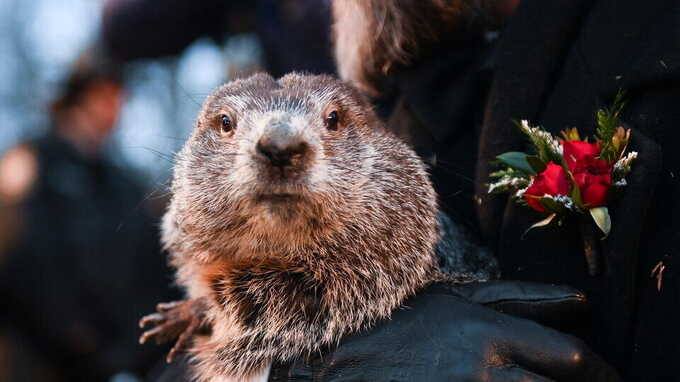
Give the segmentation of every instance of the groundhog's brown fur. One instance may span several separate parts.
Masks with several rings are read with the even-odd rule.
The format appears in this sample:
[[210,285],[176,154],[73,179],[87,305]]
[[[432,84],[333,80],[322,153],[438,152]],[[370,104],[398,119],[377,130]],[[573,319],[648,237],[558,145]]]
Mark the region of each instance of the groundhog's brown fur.
[[[211,336],[196,344],[191,352],[197,362],[195,373],[199,380],[210,380],[217,376],[241,377],[251,375],[274,361],[286,361],[338,342],[343,335],[365,328],[377,320],[387,318],[410,295],[436,277],[434,251],[438,233],[436,197],[423,164],[410,148],[386,131],[369,106],[353,88],[329,76],[288,75],[277,81],[263,73],[246,79],[234,81],[216,90],[206,101],[198,117],[196,129],[177,158],[172,186],[172,199],[163,223],[163,242],[170,251],[180,284],[185,287],[190,298],[207,297]],[[285,170],[268,166],[258,154],[258,142],[272,134],[273,125],[305,144],[306,152]],[[338,121],[337,130],[328,129],[328,117],[335,110]],[[221,129],[224,115],[237,126],[226,132]]]

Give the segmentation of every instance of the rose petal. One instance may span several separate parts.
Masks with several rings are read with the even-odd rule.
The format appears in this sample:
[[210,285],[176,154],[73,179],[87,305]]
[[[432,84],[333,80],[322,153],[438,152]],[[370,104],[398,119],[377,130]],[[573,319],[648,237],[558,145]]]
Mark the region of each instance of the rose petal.
[[540,200],[538,197],[534,197],[531,195],[526,195],[526,193],[524,197],[529,207],[539,212],[546,212],[545,208],[544,208],[540,202]]
[[543,172],[535,176],[533,182],[527,189],[524,194],[524,198],[528,205],[533,209],[540,212],[547,212],[543,206],[538,198],[545,196],[546,194],[554,196],[559,195],[568,195],[570,188],[566,172],[562,166],[558,165],[553,162],[549,162]]
[[561,142],[563,149],[563,155],[568,168],[573,172],[577,172],[590,161],[595,159],[600,153],[601,149],[598,142],[593,143],[577,140],[569,140]]
[[583,202],[591,208],[606,205],[608,197],[609,190],[611,186],[611,174],[608,173],[600,175],[583,173],[574,176],[575,180],[580,188]]
[[567,195],[570,189],[567,175],[563,167],[552,162],[549,162],[541,175],[543,176],[545,184],[546,193],[550,195]]

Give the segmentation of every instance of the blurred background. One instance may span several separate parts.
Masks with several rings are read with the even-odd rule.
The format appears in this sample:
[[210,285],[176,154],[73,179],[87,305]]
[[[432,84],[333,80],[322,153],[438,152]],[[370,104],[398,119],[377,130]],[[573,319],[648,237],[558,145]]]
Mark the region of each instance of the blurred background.
[[139,317],[154,310],[155,303],[180,298],[158,243],[158,222],[165,206],[172,159],[192,129],[195,116],[205,96],[225,81],[264,69],[277,76],[293,70],[333,73],[329,39],[329,0],[263,0],[257,1],[197,0],[0,0],[0,381],[140,381],[150,374],[168,348],[137,344]]

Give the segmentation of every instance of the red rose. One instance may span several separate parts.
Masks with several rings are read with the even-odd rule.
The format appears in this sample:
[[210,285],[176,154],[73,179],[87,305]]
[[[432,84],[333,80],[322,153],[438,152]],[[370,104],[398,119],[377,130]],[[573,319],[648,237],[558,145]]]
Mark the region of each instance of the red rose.
[[600,153],[601,149],[599,143],[590,143],[578,140],[571,140],[567,141],[561,141],[563,149],[563,156],[569,170],[573,173],[581,172],[583,166],[596,158]]
[[574,175],[575,180],[580,189],[582,201],[589,207],[597,207],[605,205],[607,201],[608,192],[611,186],[611,169],[608,169],[606,173],[598,174],[585,171]]
[[524,193],[524,198],[529,206],[535,210],[541,212],[547,212],[536,197],[542,197],[546,195],[556,196],[557,195],[568,195],[570,190],[569,181],[566,172],[563,167],[550,161],[543,172],[535,176],[531,184]]
[[607,200],[608,191],[611,186],[611,172],[614,164],[597,158],[601,150],[599,143],[590,143],[582,141],[573,140],[571,141],[562,141],[563,150],[565,161],[569,169],[572,173],[575,181],[581,192],[581,196],[583,203],[590,207],[598,207],[606,204]]

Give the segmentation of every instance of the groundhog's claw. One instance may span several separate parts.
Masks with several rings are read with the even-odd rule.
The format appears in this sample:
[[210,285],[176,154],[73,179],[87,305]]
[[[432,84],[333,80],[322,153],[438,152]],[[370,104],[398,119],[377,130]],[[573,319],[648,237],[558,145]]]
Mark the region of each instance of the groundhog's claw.
[[177,340],[167,356],[166,361],[171,362],[174,358],[176,354],[184,350],[188,345],[193,335],[200,330],[205,328],[206,325],[204,320],[206,307],[204,303],[201,299],[190,299],[167,303],[162,303],[157,305],[157,312],[143,317],[139,322],[139,326],[143,328],[150,324],[156,326],[151,329],[144,332],[139,339],[140,344],[145,344],[149,339],[153,339],[159,344],[165,343],[177,338]]
[[176,353],[183,351],[187,347],[191,337],[198,329],[200,325],[200,320],[192,320],[185,330],[181,333],[178,339],[173,346],[166,357],[166,362],[171,363],[175,357]]
[[176,301],[164,303],[158,303],[156,309],[160,312],[165,312],[174,309],[180,305],[186,302],[188,300],[183,300],[181,301]]
[[151,323],[156,324],[161,324],[164,320],[165,322],[165,316],[162,314],[158,313],[154,313],[143,317],[139,322],[139,326],[140,328],[144,328],[146,326]]

